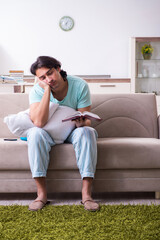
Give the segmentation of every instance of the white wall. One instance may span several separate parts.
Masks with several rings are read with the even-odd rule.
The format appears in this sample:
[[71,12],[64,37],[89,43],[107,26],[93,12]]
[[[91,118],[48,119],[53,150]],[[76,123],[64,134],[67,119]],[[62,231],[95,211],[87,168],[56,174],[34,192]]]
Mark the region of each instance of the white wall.
[[[8,74],[9,69],[23,69],[26,74],[30,74],[29,69],[31,64],[36,60],[37,56],[44,55],[53,56],[62,62],[62,68],[66,70],[70,74],[111,74],[112,77],[129,77],[129,40],[131,36],[135,36],[139,37],[146,36],[160,36],[160,0],[0,0],[0,74]],[[72,31],[68,32],[62,31],[59,26],[59,19],[65,15],[70,15],[75,21],[75,26]]]

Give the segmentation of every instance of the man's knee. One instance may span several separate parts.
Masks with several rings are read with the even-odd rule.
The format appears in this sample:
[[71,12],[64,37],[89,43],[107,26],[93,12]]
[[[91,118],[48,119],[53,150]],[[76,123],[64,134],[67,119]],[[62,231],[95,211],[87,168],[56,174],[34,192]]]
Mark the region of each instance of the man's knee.
[[80,127],[75,130],[76,132],[76,138],[78,139],[82,139],[80,138],[85,137],[83,138],[87,140],[88,139],[94,138],[93,139],[97,138],[97,133],[95,129],[91,127],[86,126],[84,127]]
[[41,129],[43,128],[34,127],[30,129],[29,128],[27,135],[27,139],[30,140],[34,141],[38,141],[43,137],[45,130]]

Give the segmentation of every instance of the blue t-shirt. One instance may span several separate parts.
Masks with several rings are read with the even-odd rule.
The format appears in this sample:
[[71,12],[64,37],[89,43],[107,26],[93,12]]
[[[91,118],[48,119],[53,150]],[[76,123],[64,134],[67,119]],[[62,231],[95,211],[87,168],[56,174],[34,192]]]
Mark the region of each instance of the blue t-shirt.
[[[52,92],[50,95],[50,101],[56,103],[57,103],[60,105],[67,106],[77,110],[77,109],[86,107],[91,105],[91,101],[89,88],[87,82],[79,77],[67,75],[68,86],[68,90],[67,94],[62,101],[58,101],[57,99],[53,97]],[[30,104],[37,102],[40,102],[44,94],[44,89],[40,87],[38,83],[31,89],[29,96],[29,100]]]

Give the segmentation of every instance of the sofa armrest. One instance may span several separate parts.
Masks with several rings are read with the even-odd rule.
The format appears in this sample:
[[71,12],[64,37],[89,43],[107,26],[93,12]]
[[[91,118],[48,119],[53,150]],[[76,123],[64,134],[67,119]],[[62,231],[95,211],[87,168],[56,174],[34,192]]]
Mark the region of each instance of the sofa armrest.
[[158,115],[158,137],[160,140],[160,115]]

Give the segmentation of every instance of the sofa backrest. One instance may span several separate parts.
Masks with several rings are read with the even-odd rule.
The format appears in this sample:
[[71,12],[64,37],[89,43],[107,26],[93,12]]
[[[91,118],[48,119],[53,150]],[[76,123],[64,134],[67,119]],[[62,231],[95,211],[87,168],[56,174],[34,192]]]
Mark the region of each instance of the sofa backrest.
[[154,94],[144,94],[134,93],[132,94],[98,94],[92,95],[92,112],[97,113],[103,120],[100,122],[92,122],[92,126],[97,130],[99,137],[135,137],[154,138],[158,138],[158,132],[157,113],[156,98]]
[[[92,112],[96,113],[103,119],[101,122],[95,121],[92,122],[92,126],[97,130],[99,137],[137,137],[158,138],[158,131],[157,114],[156,99],[154,94],[96,94],[92,96]],[[22,93],[0,93],[0,101],[1,105],[0,112],[0,138],[14,137],[13,136],[8,129],[7,125],[3,121],[4,117],[10,114],[14,114],[27,109],[29,107],[28,94]]]
[[28,94],[22,93],[0,93],[0,105],[1,103],[0,112],[0,137],[3,138],[15,137],[9,130],[7,126],[3,121],[4,117],[9,115],[10,114],[14,114],[27,109],[29,106]]

